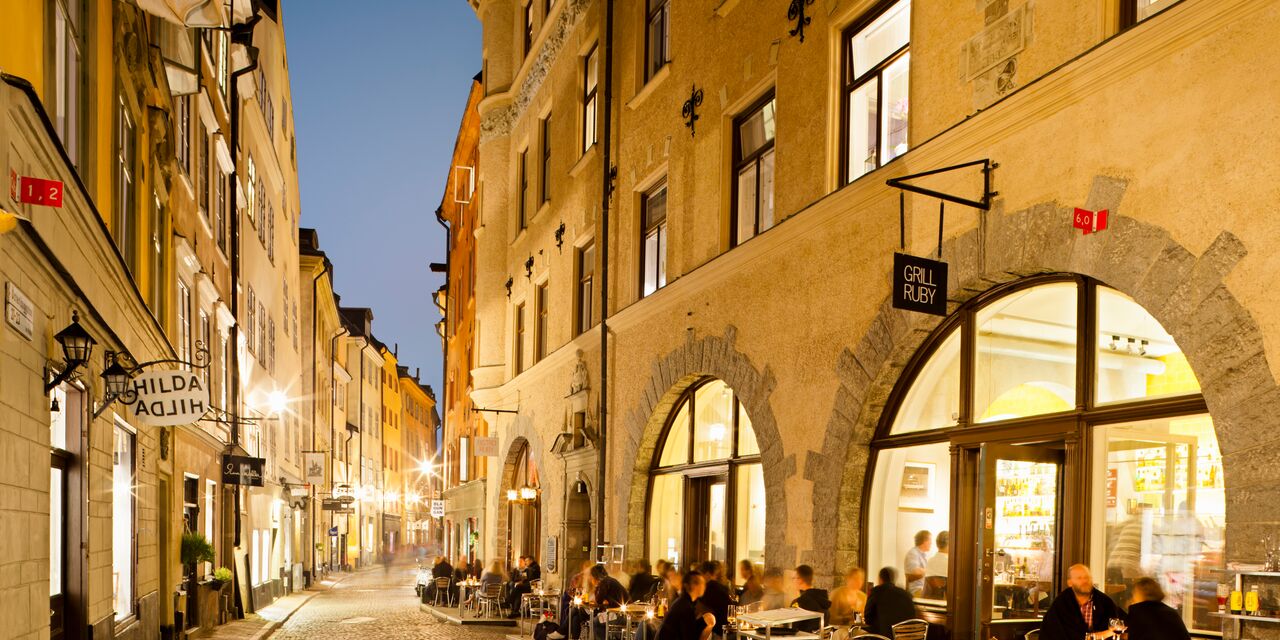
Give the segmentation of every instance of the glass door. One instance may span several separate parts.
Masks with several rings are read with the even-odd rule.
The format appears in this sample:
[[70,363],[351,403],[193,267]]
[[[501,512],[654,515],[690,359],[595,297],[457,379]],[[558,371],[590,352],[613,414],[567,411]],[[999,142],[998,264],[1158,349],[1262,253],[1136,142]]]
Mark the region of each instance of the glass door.
[[686,502],[685,553],[688,568],[694,568],[696,564],[709,560],[727,561],[727,475],[717,471],[714,475],[687,478]]
[[1058,590],[1062,524],[1061,520],[1063,451],[1050,448],[988,444],[981,448],[979,495],[979,580],[981,637],[1004,636],[1003,630],[1020,634],[1037,626]]

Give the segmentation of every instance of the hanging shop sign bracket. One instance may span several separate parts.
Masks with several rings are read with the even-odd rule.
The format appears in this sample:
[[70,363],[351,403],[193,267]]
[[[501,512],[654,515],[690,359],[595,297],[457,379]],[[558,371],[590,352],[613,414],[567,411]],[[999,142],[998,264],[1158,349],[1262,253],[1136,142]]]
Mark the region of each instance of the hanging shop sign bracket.
[[484,412],[500,414],[517,414],[519,413],[518,409],[514,410],[504,409],[492,409],[488,408],[472,407],[471,410],[473,412]]
[[[993,198],[1000,193],[991,189],[992,179],[992,172],[1000,165],[987,159],[973,161],[890,179],[885,182],[888,186],[968,206],[989,212]],[[981,165],[981,171],[983,175],[983,193],[980,200],[975,200],[919,186],[908,182],[931,176],[960,170]]]
[[[207,368],[210,363],[209,351],[201,341],[196,341],[192,361],[174,358],[160,359],[138,363],[125,351],[105,351],[104,356],[104,369],[101,375],[105,384],[106,393],[103,401],[93,418],[100,416],[116,400],[125,405],[133,405],[135,416],[140,422],[154,426],[171,426],[191,423],[202,419],[211,409],[208,390],[201,374],[195,370]],[[162,364],[175,364],[184,368],[168,371],[144,371],[149,367]]]

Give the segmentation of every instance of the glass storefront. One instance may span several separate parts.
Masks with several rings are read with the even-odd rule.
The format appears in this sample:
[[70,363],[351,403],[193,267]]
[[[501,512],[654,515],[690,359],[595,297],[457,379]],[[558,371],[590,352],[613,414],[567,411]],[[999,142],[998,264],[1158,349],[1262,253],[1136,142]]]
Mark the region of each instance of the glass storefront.
[[733,390],[720,380],[704,379],[685,392],[672,410],[652,469],[649,502],[648,553],[650,560],[666,559],[685,569],[708,559],[724,562],[731,571],[741,559],[763,565],[765,521],[764,475],[759,460],[759,447],[747,413]]
[[943,322],[895,388],[874,443],[864,556],[869,572],[892,566],[921,604],[966,638],[1015,637],[1035,628],[1052,598],[1065,586],[1065,568],[1080,561],[1091,566],[1096,586],[1124,606],[1136,579],[1147,575],[1159,581],[1190,629],[1216,631],[1216,587],[1222,579],[1225,517],[1221,455],[1198,383],[1178,345],[1151,315],[1124,294],[1084,277],[1048,276],[1015,283],[984,294]]

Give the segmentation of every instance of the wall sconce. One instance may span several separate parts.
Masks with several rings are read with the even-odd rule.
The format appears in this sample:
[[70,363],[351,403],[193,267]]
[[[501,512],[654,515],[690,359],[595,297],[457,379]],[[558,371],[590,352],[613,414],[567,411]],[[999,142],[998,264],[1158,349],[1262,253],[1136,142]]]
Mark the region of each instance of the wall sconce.
[[535,263],[532,255],[530,255],[524,264],[526,272],[527,279],[531,279],[533,268]]
[[78,322],[78,313],[73,310],[72,323],[55,335],[55,339],[60,345],[62,349],[65,363],[62,369],[53,380],[46,383],[44,389],[46,395],[56,387],[72,377],[82,365],[88,362],[96,342]]
[[506,495],[508,502],[523,504],[530,504],[536,501],[539,493],[537,488],[528,486],[517,489],[511,489],[507,490]]
[[509,276],[506,282],[505,281],[506,295],[508,299],[511,297],[513,284],[513,278]]
[[562,221],[554,233],[557,248],[558,252],[562,252],[563,238],[566,231],[566,226]]

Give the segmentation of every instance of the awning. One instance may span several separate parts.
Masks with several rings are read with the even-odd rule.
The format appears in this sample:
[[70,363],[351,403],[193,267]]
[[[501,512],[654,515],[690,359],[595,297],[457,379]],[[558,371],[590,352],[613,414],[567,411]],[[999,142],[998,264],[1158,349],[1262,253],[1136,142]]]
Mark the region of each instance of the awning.
[[173,95],[191,95],[199,91],[199,80],[196,67],[197,63],[195,39],[194,33],[183,26],[166,21],[160,21],[157,38],[170,90]]
[[212,27],[224,25],[221,9],[221,3],[216,0],[137,0],[137,4],[143,11],[161,18],[170,23],[187,27]]

